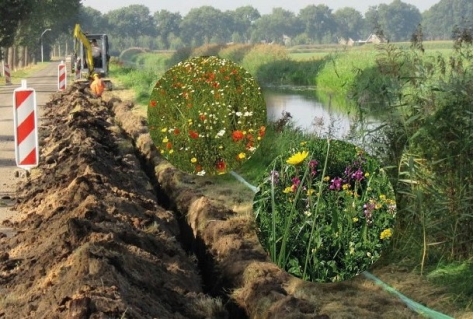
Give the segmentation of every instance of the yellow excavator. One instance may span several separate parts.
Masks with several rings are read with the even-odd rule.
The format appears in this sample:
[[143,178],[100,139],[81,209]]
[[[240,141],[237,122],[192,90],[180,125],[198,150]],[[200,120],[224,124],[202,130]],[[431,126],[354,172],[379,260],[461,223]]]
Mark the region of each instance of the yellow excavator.
[[[109,52],[108,38],[107,34],[90,34],[82,32],[80,25],[76,23],[74,30],[74,53],[71,58],[71,70],[75,77],[75,82],[87,84],[92,80],[94,72],[95,73],[99,74],[108,90],[112,90],[112,82],[107,78],[109,73],[109,61],[110,57]],[[100,53],[97,57],[93,55],[93,44],[98,46]]]

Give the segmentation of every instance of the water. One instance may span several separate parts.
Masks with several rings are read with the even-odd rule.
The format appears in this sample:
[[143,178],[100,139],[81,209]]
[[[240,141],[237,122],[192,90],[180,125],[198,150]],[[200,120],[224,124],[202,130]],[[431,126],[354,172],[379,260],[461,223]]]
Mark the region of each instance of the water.
[[305,132],[314,133],[321,137],[329,137],[348,141],[353,131],[361,129],[372,129],[381,124],[376,119],[371,118],[365,123],[360,122],[355,110],[349,111],[329,105],[325,105],[318,101],[314,92],[302,91],[288,91],[264,90],[264,95],[267,106],[267,120],[271,121],[275,121],[282,118],[282,113],[287,112],[291,114],[294,125],[298,127]]

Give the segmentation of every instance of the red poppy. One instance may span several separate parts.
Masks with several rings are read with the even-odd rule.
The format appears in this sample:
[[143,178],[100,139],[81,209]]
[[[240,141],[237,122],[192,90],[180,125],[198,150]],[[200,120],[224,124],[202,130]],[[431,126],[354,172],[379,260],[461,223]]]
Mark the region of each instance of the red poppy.
[[195,167],[195,172],[199,172],[202,171],[202,166],[199,164],[198,163]]
[[152,107],[156,107],[157,103],[157,101],[153,100],[151,100],[149,104],[151,108]]
[[237,130],[232,133],[232,138],[234,142],[237,142],[243,139],[244,137],[244,135],[242,131],[238,130]]
[[168,149],[172,149],[172,144],[173,143],[169,142],[166,144],[166,148]]
[[199,116],[200,120],[204,121],[206,118],[207,117],[203,114],[200,114]]
[[195,132],[197,131],[190,130],[189,133],[189,137],[193,139],[197,139],[199,137],[199,133]]
[[260,137],[263,137],[265,134],[265,130],[266,130],[265,126],[261,126],[259,130],[259,133],[258,133]]
[[179,135],[180,131],[179,128],[175,128],[174,130],[174,134],[177,135]]
[[226,163],[221,159],[217,161],[215,165],[217,171],[221,172],[226,170]]

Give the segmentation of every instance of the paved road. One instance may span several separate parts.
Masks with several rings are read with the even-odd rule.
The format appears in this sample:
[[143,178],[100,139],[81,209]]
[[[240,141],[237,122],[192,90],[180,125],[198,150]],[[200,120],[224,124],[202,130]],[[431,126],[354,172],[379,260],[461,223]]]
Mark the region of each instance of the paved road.
[[[15,200],[16,185],[26,174],[25,170],[17,167],[15,160],[14,126],[13,119],[13,90],[21,86],[18,84],[6,85],[4,77],[0,77],[0,233],[4,233],[11,237],[13,230],[2,225],[3,220],[14,220],[16,217],[15,211],[10,208]],[[57,92],[58,85],[57,80],[58,66],[59,62],[49,62],[45,68],[37,72],[26,78],[28,88],[35,89],[38,112],[38,126],[41,122],[42,107],[50,100],[52,93]]]

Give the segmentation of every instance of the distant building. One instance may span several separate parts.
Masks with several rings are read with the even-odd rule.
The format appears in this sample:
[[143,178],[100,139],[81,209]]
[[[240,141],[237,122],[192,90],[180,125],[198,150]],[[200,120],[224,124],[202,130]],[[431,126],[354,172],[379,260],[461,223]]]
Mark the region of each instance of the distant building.
[[357,45],[362,45],[368,43],[372,43],[376,44],[385,43],[387,42],[386,39],[382,38],[375,34],[371,34],[366,40],[362,40],[354,41],[354,40],[350,38],[346,39],[342,38],[338,38],[338,43],[342,45],[352,46]]

